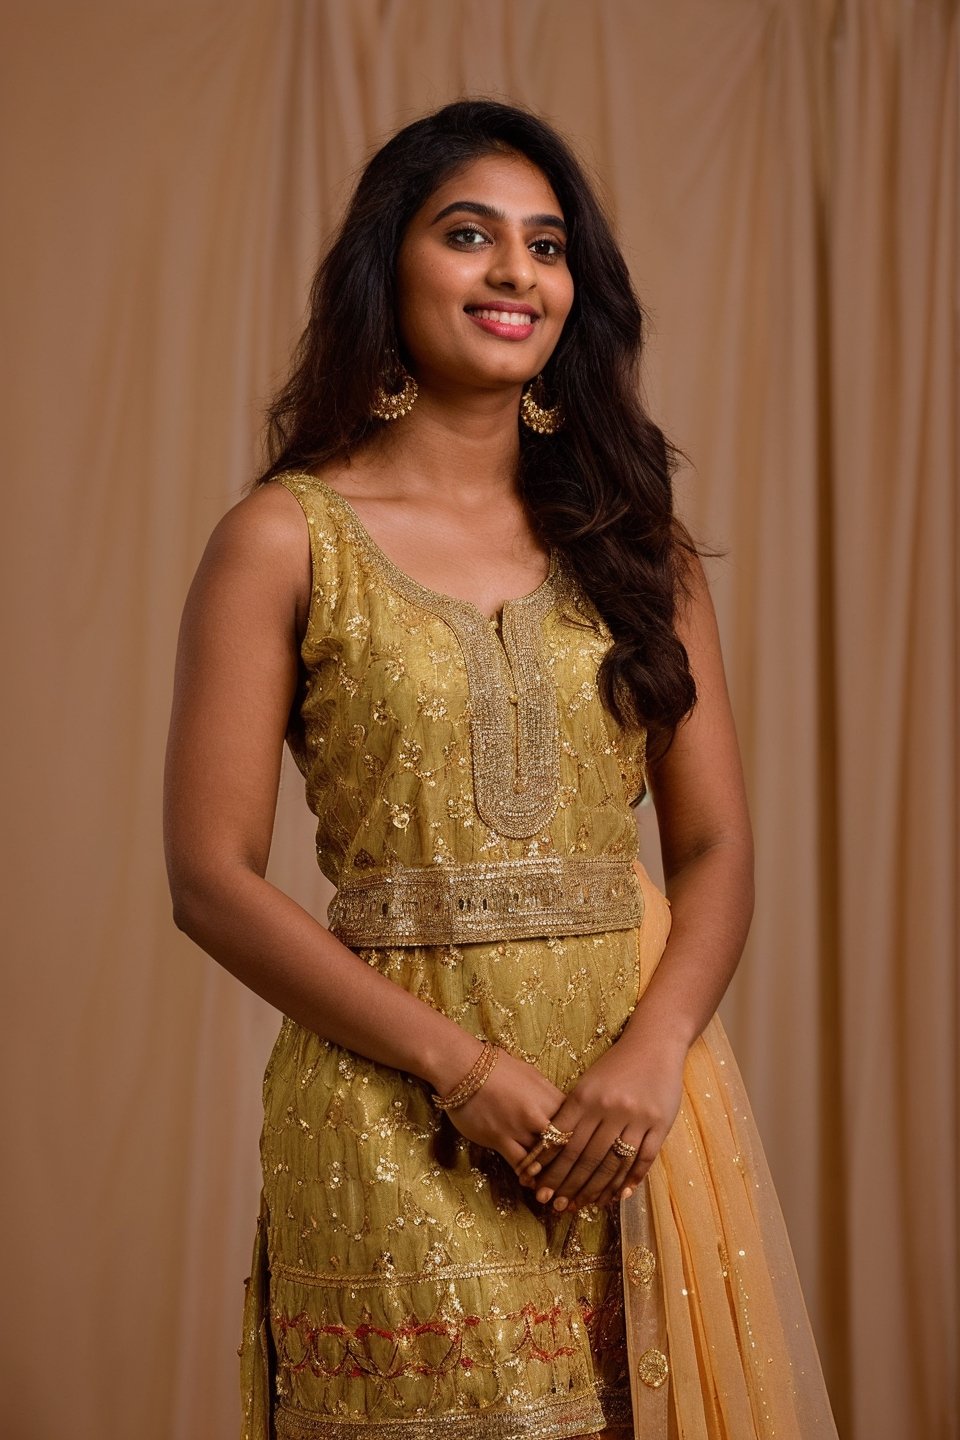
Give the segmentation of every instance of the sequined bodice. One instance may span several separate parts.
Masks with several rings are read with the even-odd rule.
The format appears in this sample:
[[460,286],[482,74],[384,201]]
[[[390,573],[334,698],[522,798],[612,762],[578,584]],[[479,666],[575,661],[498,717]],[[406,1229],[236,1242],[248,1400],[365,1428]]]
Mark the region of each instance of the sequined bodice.
[[644,787],[644,735],[620,728],[599,699],[597,669],[612,639],[603,621],[556,551],[547,578],[532,594],[505,603],[499,625],[470,604],[432,592],[398,569],[376,545],[347,501],[315,476],[292,472],[277,479],[298,499],[308,522],[313,570],[311,602],[301,650],[302,685],[287,742],[305,779],[307,801],[317,818],[317,855],[322,871],[339,889],[335,910],[344,938],[361,945],[378,921],[394,928],[392,939],[456,939],[458,933],[562,933],[569,920],[571,884],[595,911],[596,929],[636,922],[636,895],[627,875],[638,848],[631,803]]

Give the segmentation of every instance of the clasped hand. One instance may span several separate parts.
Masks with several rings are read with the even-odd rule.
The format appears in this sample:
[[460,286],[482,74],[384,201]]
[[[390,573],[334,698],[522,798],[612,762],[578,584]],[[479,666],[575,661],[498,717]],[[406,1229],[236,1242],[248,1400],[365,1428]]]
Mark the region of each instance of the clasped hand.
[[[673,1039],[642,1043],[632,1036],[616,1042],[581,1075],[568,1094],[558,1089],[536,1067],[503,1052],[485,1084],[468,1102],[449,1114],[457,1129],[471,1140],[497,1150],[510,1162],[521,1184],[536,1189],[537,1198],[559,1210],[606,1204],[642,1181],[679,1112],[687,1046]],[[539,1133],[548,1125],[571,1136],[565,1145],[542,1147]],[[611,1147],[618,1138],[637,1150],[630,1158],[619,1157]]]

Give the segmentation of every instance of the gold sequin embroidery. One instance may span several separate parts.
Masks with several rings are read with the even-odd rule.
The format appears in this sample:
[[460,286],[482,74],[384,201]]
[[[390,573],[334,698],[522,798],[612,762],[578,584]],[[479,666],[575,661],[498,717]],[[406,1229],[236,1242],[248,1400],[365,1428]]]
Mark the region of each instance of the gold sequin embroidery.
[[637,1363],[637,1373],[642,1383],[651,1388],[659,1388],[667,1378],[669,1371],[667,1359],[664,1353],[658,1349],[650,1348],[641,1355]]
[[557,809],[559,790],[559,727],[556,688],[545,662],[542,641],[542,622],[559,597],[559,552],[552,550],[548,575],[531,594],[504,602],[501,617],[502,640],[486,615],[470,603],[432,591],[399,569],[372,539],[347,499],[315,477],[308,477],[329,495],[353,538],[383,578],[397,593],[443,620],[459,643],[468,677],[475,799],[479,814],[496,833],[512,838],[526,838],[545,828]]
[[641,1244],[632,1248],[629,1252],[626,1259],[627,1274],[631,1284],[647,1288],[652,1284],[657,1265],[656,1258],[652,1250],[645,1245]]
[[[378,1420],[373,1427],[368,1419],[329,1418],[279,1406],[276,1416],[276,1440],[370,1440],[371,1430],[375,1428],[378,1440],[483,1440],[545,1440],[576,1433],[596,1432],[596,1427],[617,1428],[627,1424],[630,1413],[629,1393],[620,1391],[604,1390],[598,1390],[568,1398],[554,1398],[525,1405],[489,1406],[484,1409],[438,1416],[412,1415],[393,1421]],[[598,1402],[602,1407],[602,1414],[598,1414]]]
[[574,1255],[569,1258],[551,1262],[541,1262],[533,1272],[528,1263],[504,1261],[462,1264],[446,1263],[434,1267],[434,1273],[391,1271],[386,1280],[382,1269],[366,1273],[352,1272],[347,1282],[341,1273],[314,1271],[273,1260],[270,1271],[275,1277],[309,1287],[342,1290],[347,1283],[350,1289],[381,1288],[387,1283],[401,1287],[429,1283],[444,1284],[451,1280],[488,1278],[504,1276],[537,1279],[553,1274],[573,1276],[600,1271],[614,1273],[621,1262],[617,1249],[599,1253]]
[[[510,861],[397,869],[386,875],[347,876],[329,908],[329,927],[345,944],[358,947],[397,944],[453,944],[527,937],[533,928],[541,937],[586,934],[639,927],[643,914],[643,897],[632,863],[617,858],[549,855]],[[410,823],[406,811],[394,817],[394,825]]]
[[[506,693],[497,716],[503,764],[490,805],[475,774],[477,688],[455,629],[411,591],[402,594],[353,530],[333,492],[310,476],[278,477],[300,502],[308,522],[313,576],[288,739],[317,822],[317,859],[342,900],[378,900],[369,884],[442,870],[457,926],[436,943],[418,921],[402,941],[378,920],[374,943],[356,947],[366,962],[477,1036],[496,1041],[566,1089],[618,1037],[641,985],[631,917],[616,930],[610,902],[638,904],[631,873],[624,902],[599,885],[603,865],[585,868],[593,893],[556,935],[543,935],[544,886],[549,880],[558,907],[571,899],[573,871],[556,871],[555,858],[610,862],[609,880],[637,854],[627,769],[640,741],[614,724],[596,692],[596,674],[611,638],[563,558],[540,598],[556,597],[531,633],[526,600],[507,605],[501,630],[468,607],[485,665]],[[394,1439],[547,1440],[630,1424],[628,1379],[644,1390],[626,1350],[623,1282],[633,1303],[645,1299],[624,1274],[615,1211],[588,1207],[574,1217],[546,1215],[517,1186],[508,1165],[440,1125],[421,1081],[343,1050],[286,1021],[265,1077],[262,1147],[266,1223],[244,1335],[245,1362],[279,1382],[270,1415],[278,1434],[349,1440],[396,1434]],[[511,613],[556,696],[558,783],[549,820],[514,838],[495,812],[529,800],[530,769],[531,721],[519,714],[518,656],[511,661]],[[531,886],[526,923],[498,921],[487,882],[497,877],[508,912],[521,877]],[[393,1341],[427,1369],[397,1374]],[[559,1304],[556,1333],[522,1309],[532,1301],[545,1314]],[[548,1362],[516,1347],[528,1323]],[[463,1338],[458,1356],[474,1364],[444,1369],[445,1350]],[[326,1326],[341,1327],[362,1374],[353,1374],[342,1343]],[[318,1375],[308,1360],[314,1345],[323,1364]],[[414,1332],[435,1319],[443,1331]],[[266,1374],[281,1353],[290,1364]],[[533,784],[549,793],[547,770]],[[654,1333],[635,1349],[664,1343]],[[283,1340],[267,1354],[264,1336]]]
[[[317,818],[317,861],[333,885],[395,869],[534,858],[549,852],[631,860],[637,853],[636,827],[630,811],[632,761],[642,757],[642,734],[619,730],[605,710],[596,689],[596,671],[612,639],[561,555],[552,586],[546,582],[533,596],[555,594],[532,638],[539,665],[556,692],[558,729],[556,807],[548,824],[531,835],[510,836],[508,829],[521,829],[486,806],[481,774],[479,801],[493,825],[478,808],[473,739],[476,697],[457,636],[443,616],[425,610],[417,581],[405,597],[351,525],[346,501],[316,477],[292,471],[276,479],[296,497],[308,523],[312,566],[311,598],[301,648],[302,673],[299,701],[292,712],[286,740],[304,778],[307,803]],[[516,684],[509,657],[512,609],[525,616],[531,596],[507,603],[503,635],[471,606],[453,602],[490,631],[479,639],[505,688]],[[500,719],[500,741],[513,785],[529,785],[523,718],[516,728],[520,694],[510,687]],[[531,793],[507,789],[508,772],[487,765],[508,807]],[[576,715],[569,713],[570,696],[575,697]],[[531,935],[539,934],[531,911]]]

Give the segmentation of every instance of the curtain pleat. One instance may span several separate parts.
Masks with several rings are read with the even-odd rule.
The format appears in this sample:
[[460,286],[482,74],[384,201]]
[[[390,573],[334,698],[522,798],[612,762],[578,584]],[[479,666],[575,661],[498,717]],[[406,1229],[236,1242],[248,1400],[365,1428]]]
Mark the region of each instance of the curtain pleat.
[[[173,929],[160,844],[160,784],[179,610],[208,533],[254,472],[262,408],[288,362],[317,255],[367,154],[398,125],[464,91],[513,98],[543,112],[569,134],[604,191],[650,319],[645,387],[651,410],[692,461],[677,478],[681,508],[700,539],[722,553],[710,566],[757,831],[759,902],[747,953],[721,1009],[781,1201],[842,1437],[854,1440],[958,1440],[958,778],[957,771],[958,21],[956,0],[592,0],[141,0],[14,0],[3,12],[2,148],[7,525],[0,585],[11,661],[4,717],[7,931],[3,1092],[8,1113],[3,1221],[9,1244],[5,1432],[27,1440],[191,1440],[239,1433],[236,1354],[257,1209],[260,1076],[280,1019]],[[326,900],[296,771],[284,769],[270,876],[322,917]],[[657,873],[649,812],[640,819],[648,866]]]

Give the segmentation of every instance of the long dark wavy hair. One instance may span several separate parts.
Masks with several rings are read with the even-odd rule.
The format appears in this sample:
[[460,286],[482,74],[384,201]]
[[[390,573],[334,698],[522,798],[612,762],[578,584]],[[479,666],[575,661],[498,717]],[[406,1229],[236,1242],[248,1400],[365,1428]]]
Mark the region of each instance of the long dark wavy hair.
[[560,401],[565,419],[559,432],[543,437],[521,428],[518,484],[541,541],[561,548],[614,637],[597,677],[604,703],[621,724],[647,726],[652,757],[663,752],[696,700],[696,688],[674,623],[690,558],[698,549],[673,511],[671,478],[682,455],[647,414],[641,399],[639,370],[647,321],[605,214],[580,164],[560,136],[541,118],[516,106],[480,99],[454,102],[398,131],[369,161],[311,285],[309,318],[296,350],[291,375],[268,409],[267,464],[254,485],[292,469],[308,469],[350,454],[383,423],[370,416],[373,395],[404,350],[396,325],[396,262],[409,221],[444,180],[481,156],[499,152],[523,155],[543,172],[560,202],[568,230],[567,260],[575,288],[572,309],[542,378],[549,402]]

